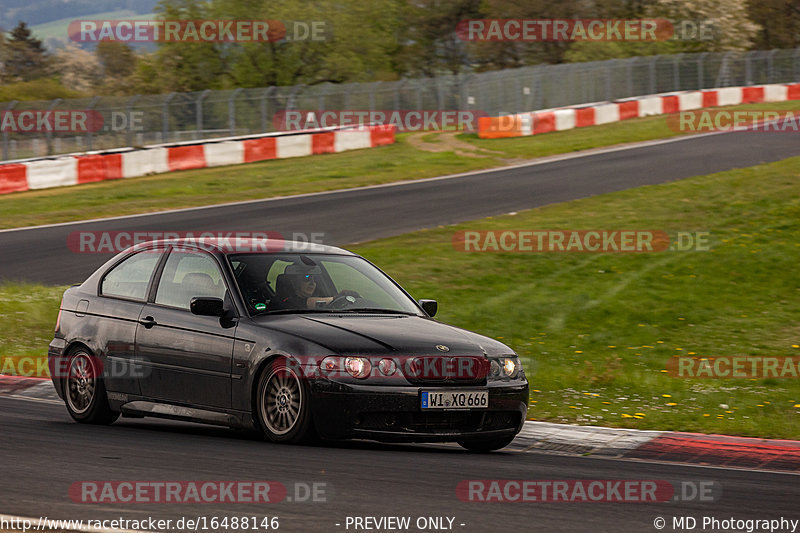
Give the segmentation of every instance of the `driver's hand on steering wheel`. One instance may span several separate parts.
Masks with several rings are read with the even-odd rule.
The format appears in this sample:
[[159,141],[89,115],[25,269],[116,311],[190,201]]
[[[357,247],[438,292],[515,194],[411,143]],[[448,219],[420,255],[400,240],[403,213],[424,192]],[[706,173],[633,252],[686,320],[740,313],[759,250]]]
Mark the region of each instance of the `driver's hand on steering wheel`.
[[346,290],[346,289],[339,292],[334,299],[336,298],[349,296],[355,298],[360,298],[360,294],[357,292],[353,290]]

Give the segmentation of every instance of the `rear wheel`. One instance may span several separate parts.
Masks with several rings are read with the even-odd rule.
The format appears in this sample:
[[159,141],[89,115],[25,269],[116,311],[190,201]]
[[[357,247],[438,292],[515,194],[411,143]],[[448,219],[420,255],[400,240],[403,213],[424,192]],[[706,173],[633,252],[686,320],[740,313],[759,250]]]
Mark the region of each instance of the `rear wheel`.
[[458,444],[471,452],[484,453],[504,448],[514,440],[514,436],[509,437],[493,438],[487,439],[475,438],[459,440]]
[[310,441],[315,436],[311,421],[309,389],[297,370],[289,366],[286,359],[282,358],[271,362],[260,376],[256,402],[256,417],[265,436],[270,441],[280,443],[298,443]]
[[83,348],[79,348],[71,354],[68,362],[66,378],[64,382],[64,397],[67,410],[74,420],[81,423],[96,424],[109,424],[115,421],[120,415],[110,409],[102,377],[102,368],[98,359]]

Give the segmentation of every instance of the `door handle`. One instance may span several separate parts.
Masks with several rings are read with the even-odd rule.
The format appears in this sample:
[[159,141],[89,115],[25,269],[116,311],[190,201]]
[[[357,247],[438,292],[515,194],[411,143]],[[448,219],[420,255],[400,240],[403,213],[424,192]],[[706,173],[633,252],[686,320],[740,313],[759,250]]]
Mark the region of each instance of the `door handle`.
[[148,329],[153,327],[154,326],[158,324],[152,316],[147,316],[142,319],[139,320],[139,323]]

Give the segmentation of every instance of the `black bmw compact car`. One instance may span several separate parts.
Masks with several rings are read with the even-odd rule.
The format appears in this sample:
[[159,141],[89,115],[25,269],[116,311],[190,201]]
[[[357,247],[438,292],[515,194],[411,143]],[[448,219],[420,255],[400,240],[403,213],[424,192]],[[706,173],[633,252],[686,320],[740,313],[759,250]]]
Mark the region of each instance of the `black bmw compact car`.
[[517,355],[503,343],[433,320],[438,305],[432,300],[416,301],[395,282],[366,259],[339,248],[284,241],[237,240],[236,244],[219,240],[154,241],[125,250],[105,264],[80,285],[69,288],[63,296],[54,339],[48,348],[52,381],[72,417],[79,422],[105,424],[122,417],[154,416],[260,430],[270,441],[295,443],[315,439],[357,438],[399,442],[455,441],[471,451],[488,451],[506,447],[520,430],[526,416],[529,387]]

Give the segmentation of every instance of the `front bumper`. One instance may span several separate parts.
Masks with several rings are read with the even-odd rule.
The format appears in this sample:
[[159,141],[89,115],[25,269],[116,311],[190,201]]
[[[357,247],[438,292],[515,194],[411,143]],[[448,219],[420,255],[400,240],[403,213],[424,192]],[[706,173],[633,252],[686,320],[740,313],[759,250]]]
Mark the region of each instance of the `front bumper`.
[[[523,381],[493,383],[484,386],[444,387],[392,386],[343,384],[322,379],[310,382],[312,411],[315,427],[322,437],[334,439],[359,438],[391,442],[440,442],[455,441],[467,438],[495,438],[512,437],[520,431],[526,417],[528,400],[528,383]],[[489,408],[464,410],[430,411],[421,409],[420,392],[427,389],[489,390]]]

